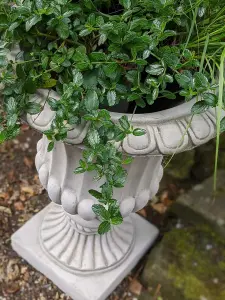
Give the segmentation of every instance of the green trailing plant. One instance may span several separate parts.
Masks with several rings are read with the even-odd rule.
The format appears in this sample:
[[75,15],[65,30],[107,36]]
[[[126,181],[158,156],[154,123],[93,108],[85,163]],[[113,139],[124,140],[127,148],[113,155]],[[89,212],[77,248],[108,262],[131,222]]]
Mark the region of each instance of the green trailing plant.
[[[111,108],[124,101],[144,109],[156,101],[173,101],[183,99],[187,101],[196,96],[198,100],[192,109],[193,114],[203,112],[210,107],[217,107],[218,98],[215,92],[217,85],[212,78],[216,76],[218,60],[222,52],[224,32],[217,24],[224,26],[224,7],[219,1],[192,0],[122,0],[118,1],[102,0],[91,1],[53,0],[20,0],[14,1],[0,0],[0,63],[1,73],[0,77],[2,109],[0,124],[0,143],[17,136],[20,129],[20,119],[25,113],[38,114],[44,108],[34,100],[37,89],[54,89],[60,97],[58,101],[48,96],[46,101],[55,113],[50,129],[43,133],[49,138],[48,152],[52,150],[56,141],[66,139],[69,130],[82,122],[89,122],[89,129],[84,143],[86,147],[79,165],[75,170],[76,174],[92,171],[96,173],[95,180],[105,180],[99,190],[89,190],[90,194],[99,200],[99,204],[93,205],[93,210],[102,222],[99,227],[99,234],[109,231],[112,225],[121,224],[122,218],[117,201],[113,197],[113,189],[124,187],[127,175],[123,165],[131,163],[132,157],[124,156],[116,147],[116,142],[121,142],[130,134],[137,136],[145,134],[143,129],[133,128],[127,116],[122,116],[116,124],[112,122],[109,112]],[[17,44],[20,48],[14,60],[9,58],[10,52]],[[221,128],[225,128],[223,119]]]

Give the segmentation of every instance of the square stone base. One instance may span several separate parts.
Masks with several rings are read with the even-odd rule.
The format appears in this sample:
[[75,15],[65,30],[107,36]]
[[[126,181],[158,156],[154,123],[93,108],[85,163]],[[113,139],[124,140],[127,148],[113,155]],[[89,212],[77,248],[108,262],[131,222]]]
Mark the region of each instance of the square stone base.
[[75,275],[64,270],[48,258],[41,248],[39,241],[39,231],[43,218],[51,204],[50,204],[30,220],[12,236],[12,246],[14,250],[35,268],[51,280],[65,293],[75,300],[105,300],[108,296],[135,266],[139,260],[153,243],[158,234],[158,229],[138,215],[136,213],[132,216],[136,230],[136,238],[134,247],[128,258],[117,268],[105,273],[85,276]]

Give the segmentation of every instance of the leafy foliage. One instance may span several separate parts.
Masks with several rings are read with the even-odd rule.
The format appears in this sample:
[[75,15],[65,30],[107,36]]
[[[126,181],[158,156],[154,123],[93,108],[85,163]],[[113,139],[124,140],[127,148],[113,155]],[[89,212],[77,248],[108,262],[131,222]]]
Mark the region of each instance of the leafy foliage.
[[[218,100],[214,91],[217,87],[211,80],[216,73],[216,63],[219,50],[214,59],[212,53],[202,59],[197,50],[195,26],[193,22],[198,22],[200,27],[206,21],[210,38],[207,45],[210,52],[213,47],[213,24],[224,16],[224,8],[218,1],[194,0],[125,0],[113,1],[109,0],[83,1],[61,0],[18,0],[14,1],[0,0],[0,63],[1,73],[0,80],[4,111],[1,118],[0,133],[0,143],[19,134],[19,118],[26,113],[37,114],[43,109],[36,101],[33,95],[39,88],[54,89],[61,96],[59,101],[49,97],[45,100],[56,114],[49,130],[45,132],[49,140],[49,151],[53,150],[55,142],[66,138],[69,129],[87,120],[90,124],[85,142],[86,148],[83,153],[83,158],[74,172],[78,174],[88,171],[96,171],[95,180],[104,179],[105,183],[100,187],[100,191],[90,191],[91,195],[99,200],[99,204],[93,206],[93,210],[102,221],[99,230],[100,234],[108,231],[112,225],[121,224],[122,218],[117,201],[113,197],[113,188],[123,187],[126,180],[126,172],[122,166],[132,161],[131,157],[124,157],[116,147],[114,142],[121,142],[129,133],[138,136],[145,134],[143,129],[132,127],[126,116],[121,117],[117,124],[113,124],[107,109],[125,100],[141,107],[152,104],[160,98],[176,99],[177,96],[184,97],[187,101],[196,96],[199,101],[193,106],[192,113],[200,113],[211,107],[216,107]],[[15,45],[19,45],[20,50],[14,61],[10,57],[10,52]],[[206,48],[205,40],[200,31],[200,47]],[[174,83],[177,93],[170,89]],[[193,10],[197,12],[197,16],[193,19]],[[224,38],[221,31],[220,41]]]

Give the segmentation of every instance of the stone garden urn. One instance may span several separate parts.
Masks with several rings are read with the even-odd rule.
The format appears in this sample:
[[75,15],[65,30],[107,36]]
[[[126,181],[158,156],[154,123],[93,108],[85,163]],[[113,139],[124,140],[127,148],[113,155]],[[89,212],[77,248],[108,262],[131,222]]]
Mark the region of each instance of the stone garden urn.
[[[74,174],[74,170],[79,164],[83,147],[82,143],[87,133],[88,123],[83,123],[70,131],[65,142],[57,142],[52,152],[47,152],[48,141],[45,136],[37,144],[36,166],[41,183],[47,191],[52,203],[30,220],[12,236],[12,246],[24,259],[49,278],[67,294],[76,300],[104,300],[130,271],[153,243],[158,234],[158,229],[135,213],[144,207],[157,192],[163,173],[162,160],[164,155],[169,155],[189,150],[208,141],[216,135],[216,109],[210,109],[200,115],[191,116],[191,108],[197,99],[188,102],[180,104],[176,107],[158,112],[132,116],[132,126],[146,129],[146,135],[138,137],[130,135],[118,146],[121,150],[134,157],[132,164],[126,167],[128,172],[128,177],[124,188],[115,190],[114,197],[120,202],[120,208],[124,221],[121,225],[113,227],[111,231],[103,235],[96,233],[100,222],[91,209],[96,200],[89,194],[88,189],[98,189],[102,182],[92,180],[93,176],[89,173],[79,174]],[[27,116],[28,123],[34,128],[42,132],[48,129],[54,116],[53,112],[46,103],[43,110],[38,116]],[[38,102],[44,103],[49,92],[41,89],[36,96]],[[117,113],[111,113],[112,118],[116,123],[121,114]],[[58,99],[57,94],[52,91],[51,97]]]

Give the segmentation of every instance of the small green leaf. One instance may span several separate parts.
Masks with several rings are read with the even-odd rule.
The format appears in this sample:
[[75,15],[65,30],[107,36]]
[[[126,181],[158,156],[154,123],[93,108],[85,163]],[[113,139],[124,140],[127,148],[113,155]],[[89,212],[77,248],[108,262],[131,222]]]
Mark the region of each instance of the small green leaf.
[[[162,54],[162,58],[166,65],[167,65],[174,68],[178,65],[179,61],[179,57],[178,57],[177,53],[173,52],[173,47],[169,47],[165,46],[167,47],[161,48],[163,53]],[[170,34],[168,35],[167,36],[167,37],[171,35]]]
[[202,7],[199,7],[198,11],[198,15],[200,18],[204,16],[206,9],[204,6],[200,6]]
[[183,56],[187,59],[191,59],[192,57],[192,53],[189,49],[185,49],[183,53]]
[[120,225],[123,221],[123,217],[120,215],[117,216],[112,218],[111,219],[111,223],[114,225]]
[[96,19],[96,23],[99,27],[103,25],[104,23],[104,18],[102,16],[98,16]]
[[141,136],[146,134],[146,130],[142,128],[135,128],[133,131],[133,135],[136,136]]
[[42,0],[35,0],[36,7],[37,9],[41,9],[43,7],[43,3]]
[[111,106],[115,105],[116,101],[116,92],[114,91],[108,91],[107,96],[107,98],[109,106]]
[[110,214],[110,218],[117,217],[117,216],[121,216],[120,209],[120,207],[117,201],[113,199],[112,199],[111,203],[110,201],[109,209],[108,209]]
[[106,183],[101,186],[102,190],[102,194],[103,198],[108,200],[112,198],[113,194],[113,190],[111,185],[107,183]]
[[76,12],[72,10],[67,10],[69,11],[66,11],[63,15],[64,18],[68,18],[75,14]]
[[150,74],[151,75],[157,75],[157,76],[161,75],[164,71],[164,67],[162,65],[158,64],[154,63],[156,64],[152,64],[147,67],[146,68],[146,72]]
[[98,233],[101,235],[110,231],[111,227],[111,226],[110,222],[106,221],[102,222],[99,226],[98,231]]
[[4,67],[7,66],[7,62],[8,64],[7,59],[5,56],[4,56],[0,56],[0,67]]
[[53,109],[53,111],[57,110],[58,106],[58,101],[56,99],[49,97],[47,100],[47,102],[49,105],[52,111]]
[[164,77],[165,82],[172,83],[173,81],[173,76],[169,74],[166,74]]
[[129,95],[127,99],[128,102],[135,101],[139,99],[140,99],[141,95],[140,97],[140,94],[132,93],[134,94]]
[[7,120],[7,126],[10,127],[16,126],[15,125],[18,119],[18,115],[17,114],[13,114],[9,116]]
[[131,0],[120,0],[120,3],[125,7],[123,8],[129,9],[131,6]]
[[17,28],[20,24],[19,22],[15,22],[11,24],[8,30],[11,31],[12,31]]
[[88,121],[92,121],[96,120],[96,116],[95,116],[91,114],[85,114],[83,117],[84,120]]
[[85,106],[88,111],[92,112],[93,110],[97,110],[99,106],[99,103],[98,96],[95,90],[88,90],[84,100],[85,102]]
[[94,197],[99,200],[102,199],[102,193],[101,193],[97,191],[92,189],[93,190],[89,190],[89,193]]
[[82,30],[79,34],[79,36],[84,37],[90,34],[91,34],[92,30],[88,29],[86,29]]
[[127,116],[123,116],[119,119],[119,123],[123,130],[128,131],[129,131],[130,127],[130,122],[129,124],[128,117]]
[[122,168],[117,168],[115,175],[113,177],[113,185],[114,187],[118,187],[119,188],[124,186],[127,176],[127,171],[121,167]]
[[67,39],[69,36],[69,28],[68,24],[67,24],[62,21],[59,21],[61,22],[57,25],[56,30],[60,38],[65,39]]
[[110,120],[111,117],[109,112],[107,110],[103,109],[102,109],[100,110],[99,110],[98,114],[98,118],[101,118],[105,120]]
[[107,39],[107,35],[103,33],[103,34],[100,35],[98,43],[99,46],[105,43]]
[[135,70],[130,70],[132,71],[128,71],[126,74],[126,76],[127,80],[135,85],[139,84],[138,83],[138,72]]
[[103,205],[99,204],[94,204],[92,207],[93,212],[98,216],[102,218],[101,219],[105,220],[109,220],[110,218],[109,212],[107,211]]
[[7,112],[11,114],[15,112],[17,108],[17,104],[15,99],[12,97],[10,97],[7,102],[6,104],[6,108]]
[[126,136],[126,133],[125,132],[121,132],[115,136],[115,140],[116,142],[123,141]]
[[50,152],[53,150],[54,146],[54,142],[52,140],[48,145],[47,151]]
[[105,53],[101,52],[92,52],[90,55],[90,57],[91,61],[96,62],[98,62],[105,61],[107,57]]
[[138,65],[147,65],[148,64],[146,60],[142,59],[136,59],[135,63]]
[[158,97],[159,92],[159,88],[157,87],[153,89],[152,96],[152,100],[155,101]]
[[27,112],[28,113],[32,115],[37,114],[41,111],[41,105],[38,103],[32,102],[28,102],[26,110]]
[[150,85],[150,86],[157,87],[159,83],[157,79],[153,77],[148,78],[146,79],[146,83]]
[[194,75],[194,82],[196,89],[204,89],[208,88],[209,85],[208,80],[202,73],[198,72],[197,71]]
[[72,58],[75,62],[79,63],[80,62],[89,62],[89,60],[86,54],[86,48],[81,46],[77,48]]
[[30,19],[26,21],[26,30],[27,32],[35,25],[42,20],[42,16],[40,15],[34,15],[34,16],[30,18]]
[[192,106],[191,110],[192,114],[200,114],[205,112],[209,107],[209,105],[203,100],[197,102]]
[[80,159],[79,164],[80,162],[80,167],[83,167],[81,168],[86,169],[86,164],[84,160]]
[[143,53],[143,59],[146,59],[150,56],[151,52],[150,50],[145,50]]
[[41,59],[41,64],[43,69],[46,69],[48,65],[49,61],[49,58],[47,56],[43,56]]
[[51,88],[55,86],[56,86],[57,82],[57,80],[52,78],[51,78],[47,80],[42,84],[43,89],[44,88]]
[[4,130],[0,132],[0,144],[1,144],[6,141],[7,137],[6,131]]
[[100,138],[97,130],[90,130],[87,135],[87,139],[89,144],[93,147],[97,146],[96,145],[100,143]]
[[129,156],[125,158],[122,162],[123,165],[126,165],[132,163],[133,159],[133,157]]
[[114,77],[114,74],[116,71],[118,67],[117,63],[111,63],[107,65],[104,65],[103,68],[104,72],[107,77],[111,77],[113,75]]
[[190,98],[192,94],[191,95],[191,91],[187,90],[182,90],[178,93],[182,96],[188,98]]
[[148,104],[148,105],[152,105],[154,102],[153,97],[152,99],[152,94],[150,94],[146,96],[146,100]]
[[87,22],[89,25],[94,26],[96,23],[96,18],[94,13],[91,13],[88,17]]
[[146,102],[141,98],[135,100],[137,106],[141,107],[142,108],[146,107]]
[[76,174],[80,174],[86,172],[86,169],[84,169],[81,167],[77,167],[74,172]]
[[212,107],[216,107],[217,105],[218,98],[215,94],[211,93],[204,93],[202,96],[203,100],[210,106]]
[[184,74],[177,74],[176,73],[175,78],[178,83],[182,88],[186,89],[187,88],[188,90],[191,84],[191,78],[188,76]]
[[176,95],[170,91],[166,90],[165,90],[161,92],[161,95],[166,98],[171,99],[171,100],[176,99]]
[[75,85],[79,87],[80,86],[83,84],[83,77],[82,73],[76,70],[73,70],[73,81]]

